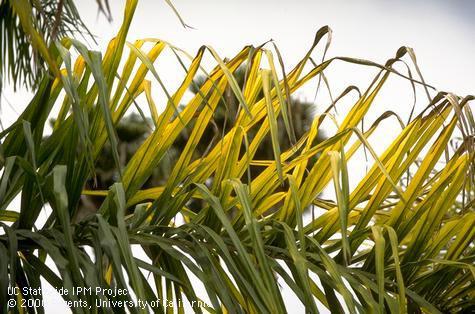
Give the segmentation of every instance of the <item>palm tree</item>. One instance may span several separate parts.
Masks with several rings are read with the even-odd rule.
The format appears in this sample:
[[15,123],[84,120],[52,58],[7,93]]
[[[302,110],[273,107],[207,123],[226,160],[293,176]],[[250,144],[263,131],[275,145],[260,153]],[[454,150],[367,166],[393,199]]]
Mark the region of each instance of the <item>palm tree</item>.
[[[392,65],[412,51],[403,48],[384,65],[354,58],[332,58],[311,66],[310,56],[321,38],[330,31],[322,27],[309,51],[284,80],[275,69],[262,68],[261,58],[273,58],[260,47],[246,47],[232,59],[224,61],[211,49],[217,64],[190,102],[182,102],[183,95],[198,74],[205,47],[190,59],[182,85],[169,98],[163,113],[152,114],[151,133],[128,155],[118,140],[120,125],[136,98],[160,81],[146,82],[147,73],[156,74],[154,63],[169,44],[159,40],[138,41],[125,47],[125,39],[137,2],[132,0],[126,3],[124,24],[104,55],[88,50],[81,42],[64,40],[54,59],[66,69],[58,76],[43,76],[33,98],[16,123],[0,133],[1,146],[0,211],[0,305],[3,313],[24,311],[15,305],[25,301],[41,306],[41,300],[50,296],[23,293],[13,297],[7,287],[38,289],[45,282],[72,292],[74,287],[92,288],[103,293],[63,294],[64,301],[92,305],[91,309],[72,307],[72,312],[171,312],[184,312],[183,303],[197,313],[292,313],[280,288],[284,283],[310,314],[325,308],[332,312],[422,313],[465,312],[473,311],[474,222],[473,201],[474,125],[470,106],[474,96],[460,97],[443,91],[433,96],[425,110],[412,117],[381,155],[377,155],[366,138],[375,132],[386,132],[378,124],[395,116],[386,112],[369,128],[362,131],[357,127],[375,105],[375,97],[384,85],[390,87],[389,75],[398,75],[418,84],[426,84],[396,71]],[[349,110],[336,133],[318,142],[318,131],[329,114],[315,116],[308,131],[287,146],[279,141],[279,119],[284,120],[289,99],[302,85],[319,76],[337,60],[379,68],[379,72]],[[216,118],[221,99],[226,97],[228,84],[238,104],[221,136],[204,150],[205,136]],[[111,188],[87,190],[89,180],[97,176],[97,163],[108,142],[112,157],[109,161],[118,172]],[[186,129],[187,137],[177,159],[170,163],[166,180],[160,186],[145,186]],[[351,171],[347,165],[364,146],[375,162],[356,186],[350,184]],[[99,195],[104,198],[97,213],[75,221],[82,196]],[[50,137],[42,136],[53,106],[61,106]],[[257,153],[270,134],[273,159],[257,159]],[[336,198],[325,201],[318,196],[327,185],[334,187]],[[236,72],[241,67],[250,68],[241,90]],[[314,217],[303,217],[303,209],[313,205],[321,211]],[[135,140],[144,133],[137,121],[137,131],[121,137]],[[93,306],[115,301],[122,305],[111,308]],[[452,149],[447,143],[461,135],[461,143]],[[136,308],[135,300],[148,301],[149,308]],[[80,55],[73,64],[69,49],[76,49]],[[198,211],[189,206],[197,199],[202,205]],[[20,209],[14,209],[14,200],[20,198]],[[117,74],[121,59],[127,64]],[[106,293],[117,288],[127,293]],[[252,175],[252,167],[262,167]],[[147,257],[137,254],[139,248]]]

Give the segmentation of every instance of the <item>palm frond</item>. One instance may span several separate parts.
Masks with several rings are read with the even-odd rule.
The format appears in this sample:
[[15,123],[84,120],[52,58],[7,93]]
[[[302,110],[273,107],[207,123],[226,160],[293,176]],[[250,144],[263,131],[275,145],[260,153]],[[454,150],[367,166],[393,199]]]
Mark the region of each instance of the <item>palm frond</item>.
[[[55,60],[61,69],[58,76],[43,75],[34,97],[17,122],[1,134],[0,218],[4,232],[0,236],[0,303],[7,312],[8,287],[40,287],[44,281],[71,291],[75,287],[127,289],[127,295],[94,294],[62,295],[66,301],[91,303],[123,300],[124,305],[113,312],[170,312],[168,300],[183,314],[185,302],[196,313],[289,313],[281,288],[284,282],[309,313],[316,313],[323,308],[335,313],[352,312],[455,312],[473,310],[474,282],[474,199],[472,95],[464,98],[442,92],[436,93],[425,110],[413,117],[379,156],[372,147],[370,135],[386,131],[381,123],[395,114],[385,113],[369,128],[361,131],[358,127],[377,102],[376,97],[390,76],[399,76],[419,86],[428,87],[425,83],[395,70],[392,65],[406,56],[409,50],[402,49],[384,65],[347,57],[331,58],[314,65],[310,56],[330,28],[321,28],[309,50],[294,69],[281,78],[275,65],[265,69],[262,57],[271,58],[265,47],[246,47],[232,59],[223,60],[210,47],[202,47],[194,57],[160,39],[146,39],[127,44],[126,36],[138,1],[127,1],[122,28],[103,54],[89,50],[75,40],[64,39],[57,48]],[[288,99],[303,85],[322,76],[337,61],[379,69],[373,81],[361,92],[334,134],[316,140],[339,96],[324,114],[316,115],[303,135],[291,130],[292,109]],[[151,130],[125,161],[117,139],[127,115],[143,94],[152,113]],[[187,69],[181,84],[174,92],[168,91],[154,64],[168,48],[177,56],[178,63]],[[219,108],[232,98],[237,114],[214,142],[206,135]],[[93,190],[98,160],[107,149],[117,170],[110,187]],[[350,188],[352,173],[349,162],[364,148],[370,153],[374,163],[355,188]],[[168,166],[165,180],[155,186],[147,186],[148,181],[165,161]],[[202,73],[202,60],[207,52],[217,63],[211,73]],[[42,136],[54,106],[60,108],[49,137]],[[100,206],[84,214],[84,198],[97,196]],[[258,150],[267,142],[272,145],[269,159],[256,159]],[[320,195],[329,184],[335,191],[336,199],[323,200]],[[153,99],[152,88],[164,89],[164,99]],[[137,298],[154,305],[144,309],[134,306]],[[285,131],[290,139],[286,147],[277,133]],[[235,72],[246,67],[245,79],[241,82]],[[183,95],[192,87],[196,91],[189,101]],[[71,60],[70,49],[79,50],[77,60]],[[137,246],[146,253],[147,258],[137,258]],[[19,196],[21,205],[18,210],[11,206]],[[169,151],[175,149],[174,160],[166,160]],[[42,209],[49,215],[45,222],[39,217]],[[320,210],[310,218],[305,209]],[[208,141],[209,150],[196,149]],[[448,143],[461,139],[453,150]],[[160,102],[166,104],[162,110],[153,107]],[[204,76],[203,82],[197,85],[195,79]],[[37,298],[20,294],[19,299]],[[187,139],[177,146],[186,131]],[[342,98],[355,88],[349,86]],[[259,167],[251,176],[249,169]],[[72,311],[84,312],[79,306]],[[300,136],[292,141],[292,133]]]

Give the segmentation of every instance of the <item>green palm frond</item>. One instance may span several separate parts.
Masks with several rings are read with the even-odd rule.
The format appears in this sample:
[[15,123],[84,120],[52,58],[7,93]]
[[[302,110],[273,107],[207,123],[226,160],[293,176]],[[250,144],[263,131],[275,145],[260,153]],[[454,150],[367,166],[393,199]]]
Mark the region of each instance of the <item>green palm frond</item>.
[[53,52],[49,48],[53,42],[67,36],[75,36],[80,35],[84,38],[93,39],[92,35],[82,21],[73,0],[16,1],[2,0],[0,4],[0,23],[1,27],[0,38],[0,44],[2,51],[0,59],[1,68],[0,75],[2,84],[7,82],[16,89],[21,85],[31,88],[36,88],[44,74],[49,70],[54,74],[54,61],[52,57]]

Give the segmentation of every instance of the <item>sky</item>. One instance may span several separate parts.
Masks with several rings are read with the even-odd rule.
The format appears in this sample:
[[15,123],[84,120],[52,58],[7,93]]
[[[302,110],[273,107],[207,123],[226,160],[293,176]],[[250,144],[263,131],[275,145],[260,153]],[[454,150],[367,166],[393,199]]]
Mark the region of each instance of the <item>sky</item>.
[[[149,37],[163,39],[194,55],[201,45],[211,45],[222,58],[235,56],[245,45],[259,45],[271,39],[275,41],[284,59],[286,70],[292,69],[308,50],[318,29],[327,24],[333,29],[332,42],[327,56],[347,56],[367,59],[381,63],[394,56],[400,46],[409,46],[415,50],[418,63],[427,82],[440,90],[453,92],[459,95],[475,94],[475,18],[475,1],[467,0],[400,1],[376,0],[342,1],[338,0],[272,1],[268,0],[254,1],[250,0],[228,1],[203,0],[199,1],[173,0],[174,4],[187,24],[191,25],[194,29],[183,28],[178,19],[164,0],[140,0],[127,39],[132,42],[137,39]],[[97,6],[94,0],[82,0],[77,3],[78,9],[86,24],[96,36],[98,44],[90,43],[91,48],[104,51],[108,42],[116,33],[121,23],[124,1],[110,1],[113,19],[110,23],[102,14],[98,14]],[[407,81],[393,78],[381,94],[378,107],[369,118],[374,120],[384,111],[393,110],[402,116],[407,116],[411,110],[413,98],[412,91]],[[364,90],[377,71],[336,61],[326,72],[333,94],[337,95],[352,83]],[[1,107],[0,117],[4,127],[13,123],[32,95],[24,90],[14,93],[8,84],[1,101],[7,105]],[[182,71],[176,61],[165,53],[164,61],[157,65],[158,72],[163,74],[169,86],[177,86],[183,76]],[[295,94],[306,100],[314,101],[316,82],[306,86]],[[317,111],[327,107],[328,97],[323,96],[315,102]],[[418,93],[418,109],[425,107],[423,93]],[[164,105],[166,100],[157,90],[158,105]],[[323,49],[321,44],[316,50],[317,59]],[[396,68],[405,72],[404,66],[400,63]],[[352,105],[350,100],[345,106]]]
[[[202,44],[212,45],[221,57],[232,57],[246,45],[259,45],[273,38],[281,53],[287,70],[292,69],[308,50],[318,29],[327,24],[333,29],[332,43],[327,56],[348,56],[367,59],[382,63],[394,56],[400,46],[409,46],[415,50],[417,61],[426,81],[440,90],[453,92],[460,95],[475,94],[475,1],[467,0],[403,1],[375,0],[345,1],[339,0],[328,1],[316,0],[295,1],[269,0],[253,1],[249,0],[231,1],[203,0],[199,1],[173,0],[174,5],[188,25],[195,29],[184,29],[164,0],[140,0],[128,37],[130,41],[141,38],[150,37],[163,39],[185,50],[194,55]],[[97,37],[98,46],[91,44],[91,48],[102,50],[117,31],[121,22],[123,1],[110,1],[114,21],[110,22],[97,12],[95,0],[77,0],[78,9],[86,24]],[[374,119],[387,110],[392,110],[405,117],[411,109],[413,96],[410,86],[406,81],[393,77],[376,101],[376,107],[370,118]],[[377,71],[340,62],[332,65],[326,73],[335,96],[350,84],[358,85],[363,91]],[[2,107],[0,117],[4,127],[11,124],[26,105],[32,94],[22,89],[15,93],[7,86],[3,97],[8,103]],[[177,65],[171,61],[159,63],[158,68],[169,80],[171,85],[176,84],[183,77],[174,70]],[[314,101],[315,84],[310,84],[297,93],[300,98]],[[64,308],[59,298],[46,300],[46,311]],[[374,139],[376,151],[383,151],[386,137],[391,138],[383,133],[382,137]],[[303,312],[303,307],[288,295],[294,313]],[[316,109],[328,106],[328,96],[315,100]],[[428,103],[419,89],[417,110],[425,107]],[[365,173],[362,166],[355,165],[354,175]],[[342,112],[352,104],[351,100],[342,102]],[[387,128],[387,135],[391,134],[396,126],[390,123]]]
[[[173,1],[185,22],[196,29],[184,29],[164,1],[140,1],[128,38],[153,37],[163,39],[193,54],[203,44],[213,46],[221,56],[231,57],[247,44],[257,45],[274,38],[288,66],[294,65],[308,49],[317,30],[327,24],[333,29],[333,40],[329,54],[359,57],[381,62],[391,57],[400,46],[409,46],[415,49],[422,70],[429,81],[440,89],[446,89],[459,94],[473,93],[475,88],[475,43],[473,39],[475,27],[475,2],[470,0],[436,1],[399,1],[377,0],[344,1],[340,0],[324,1],[274,1],[266,0],[216,1],[212,0],[192,1],[177,0]],[[120,25],[121,8],[116,0],[112,7],[114,21],[110,24],[98,14],[94,5],[86,5],[87,1],[81,1],[79,8],[91,30],[99,36],[100,43],[107,42]]]

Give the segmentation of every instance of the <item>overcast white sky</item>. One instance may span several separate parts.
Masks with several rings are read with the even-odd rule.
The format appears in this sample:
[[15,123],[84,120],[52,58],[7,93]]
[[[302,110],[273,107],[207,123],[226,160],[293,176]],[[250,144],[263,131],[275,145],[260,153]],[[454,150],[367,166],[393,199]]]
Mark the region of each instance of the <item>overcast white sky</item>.
[[[140,0],[129,34],[130,40],[146,37],[162,38],[194,55],[202,44],[212,45],[222,57],[232,57],[244,46],[249,44],[258,45],[270,39],[275,39],[288,69],[295,65],[306,52],[313,40],[314,34],[321,26],[328,25],[333,29],[333,41],[328,56],[348,56],[368,59],[382,63],[393,56],[400,46],[409,46],[415,49],[419,64],[427,82],[441,89],[462,95],[475,93],[475,1],[467,0],[437,1],[415,1],[363,0],[357,1],[327,0],[300,1],[264,0],[258,1],[176,0],[172,1],[185,21],[196,29],[184,29],[169,7],[161,0]],[[121,22],[123,1],[111,0],[113,20],[111,24],[102,16],[97,14],[97,7],[94,0],[77,1],[79,10],[93,33],[98,36],[99,49],[103,49],[108,41],[116,32]],[[404,116],[410,111],[412,96],[409,85],[401,80],[393,79],[379,98],[374,118],[386,110],[393,110]],[[336,63],[326,73],[336,95],[351,83],[364,88],[369,82],[374,70]],[[14,109],[2,105],[1,119],[5,127],[14,121],[31,95],[24,91],[14,93],[7,87],[4,95]],[[162,70],[172,81],[181,79],[182,75],[174,77],[173,65],[161,64]],[[297,94],[308,100],[313,100],[312,87]],[[58,302],[47,304],[47,312],[58,309]],[[303,307],[294,306],[295,313],[303,311]],[[317,99],[317,106],[327,107],[325,103],[320,104]],[[421,102],[418,108],[424,107],[427,103]],[[421,92],[418,99],[425,99]]]
[[[230,1],[203,0],[199,1],[174,0],[173,2],[185,21],[196,29],[184,29],[164,0],[140,0],[128,37],[130,41],[140,38],[151,37],[166,40],[194,55],[202,44],[212,45],[222,57],[232,57],[244,46],[250,44],[257,45],[274,38],[282,54],[287,69],[291,69],[303,56],[312,42],[316,31],[322,26],[329,25],[333,30],[333,39],[328,56],[348,56],[368,59],[382,63],[393,56],[400,46],[409,46],[415,49],[420,67],[427,81],[439,89],[462,95],[475,93],[475,1],[467,0],[402,1],[374,0],[347,1],[339,0],[274,1],[268,0],[254,1],[250,0]],[[77,1],[78,8],[86,23],[97,37],[99,45],[91,48],[103,50],[111,37],[115,35],[121,22],[124,1],[110,1],[113,18],[111,23],[97,13],[97,7],[94,0]],[[337,94],[350,84],[365,88],[374,74],[374,70],[340,63],[333,65],[325,72],[329,79],[333,93]],[[385,89],[379,99],[379,110],[373,112],[374,118],[387,109],[391,109],[404,116],[409,113],[412,100],[412,92],[406,81],[394,79]],[[7,86],[4,96],[15,110],[6,105],[2,107],[1,119],[5,127],[14,121],[31,96],[25,91],[14,93]],[[156,66],[172,87],[182,79],[182,71],[173,59],[166,59]],[[314,85],[303,88],[297,95],[313,101]],[[320,109],[326,107],[325,98],[320,98],[316,105]],[[165,103],[157,91],[157,104]],[[427,103],[419,102],[419,109]],[[424,99],[421,92],[418,99]]]
[[[212,45],[222,57],[232,57],[244,46],[249,44],[258,45],[270,39],[275,40],[283,56],[287,69],[292,68],[306,52],[313,40],[314,34],[321,26],[328,25],[333,29],[333,40],[328,56],[350,56],[368,59],[382,63],[394,55],[399,47],[405,45],[415,49],[419,64],[427,81],[440,89],[463,95],[475,92],[475,1],[467,0],[403,1],[375,0],[345,1],[341,0],[274,1],[268,0],[254,1],[250,0],[230,1],[205,0],[199,1],[173,0],[173,2],[187,23],[196,29],[184,29],[170,8],[161,0],[140,0],[129,34],[129,40],[147,37],[164,39],[194,55],[202,44]],[[86,23],[97,37],[99,46],[94,48],[103,50],[110,38],[116,34],[122,19],[123,1],[111,1],[113,20],[110,24],[103,16],[97,14],[97,7],[94,0],[78,0],[78,8]],[[353,66],[335,64],[326,73],[336,94],[349,84],[354,84],[364,88],[374,71]],[[382,100],[388,108],[405,108],[412,98],[410,88],[397,85],[388,93],[403,99],[398,101],[390,97]],[[5,95],[18,113],[30,97],[26,92],[13,93],[7,86]],[[177,66],[168,64],[159,65],[170,79],[179,81],[183,76],[172,75]],[[5,126],[14,121],[16,115],[5,105],[1,117]],[[313,92],[305,89],[298,94],[313,101]]]
[[[136,15],[131,28],[129,38],[153,37],[166,40],[192,53],[204,44],[210,44],[223,56],[231,57],[245,45],[250,44],[258,45],[270,39],[275,39],[288,65],[294,65],[310,45],[316,32],[321,26],[328,25],[334,30],[334,38],[331,50],[332,55],[341,55],[365,58],[382,62],[393,55],[398,47],[405,45],[415,49],[421,67],[428,80],[438,87],[462,94],[474,92],[475,86],[475,2],[470,0],[434,1],[415,1],[363,0],[357,1],[327,0],[289,1],[277,0],[259,0],[221,1],[209,0],[195,1],[177,0],[173,1],[186,22],[196,30],[184,29],[163,0],[141,0],[138,5]],[[88,1],[81,1],[79,7],[92,31],[99,36],[101,43],[108,40],[116,32],[121,21],[121,7],[118,0],[112,3],[114,21],[109,25],[103,17],[97,16],[96,7]]]

